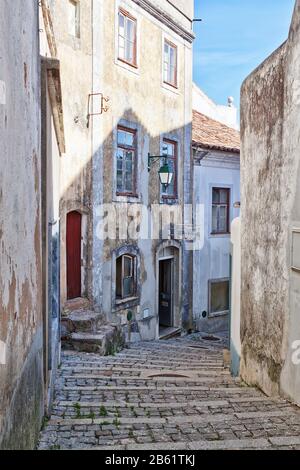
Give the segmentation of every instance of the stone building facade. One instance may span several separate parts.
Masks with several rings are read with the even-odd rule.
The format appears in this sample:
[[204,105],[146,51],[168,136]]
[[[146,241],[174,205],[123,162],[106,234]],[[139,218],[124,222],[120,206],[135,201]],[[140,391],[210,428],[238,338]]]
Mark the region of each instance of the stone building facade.
[[[110,99],[107,113],[103,114],[101,121],[99,148],[94,148],[93,163],[93,211],[94,231],[93,268],[93,295],[94,305],[103,311],[109,320],[121,322],[126,327],[128,311],[133,314],[133,330],[132,339],[150,340],[159,337],[159,325],[169,328],[190,328],[192,311],[190,300],[191,284],[190,270],[191,256],[185,248],[185,241],[169,233],[152,237],[148,230],[150,221],[156,211],[180,211],[172,226],[182,226],[185,218],[184,205],[191,202],[189,179],[191,163],[192,81],[193,1],[183,2],[118,0],[113,2],[102,2],[99,12],[102,24],[99,41],[102,45],[101,63],[94,72],[100,87],[93,92],[102,92]],[[148,153],[154,156],[161,156],[166,150],[169,158],[168,162],[174,173],[173,183],[165,192],[160,185],[158,173],[160,161],[152,161],[148,172]],[[122,220],[115,237],[99,236],[99,226],[104,228],[118,219]],[[99,204],[103,204],[104,211],[99,215]]]
[[[87,299],[89,307],[104,314],[107,320],[127,325],[127,311],[133,312],[135,339],[153,339],[159,336],[159,283],[166,282],[169,299],[167,326],[189,328],[191,324],[191,307],[189,297],[192,282],[188,274],[192,254],[186,250],[184,240],[176,240],[169,234],[152,239],[146,228],[152,214],[151,207],[156,206],[157,216],[165,208],[179,213],[178,226],[183,227],[184,203],[191,203],[189,180],[191,129],[192,75],[192,34],[193,3],[144,1],[138,2],[133,0],[108,2],[95,0],[92,6],[90,1],[47,1],[51,16],[49,40],[53,36],[57,50],[55,56],[60,62],[62,102],[64,113],[65,152],[60,164],[60,227],[61,257],[60,279],[62,311],[75,299]],[[168,162],[175,167],[173,194],[162,194],[158,176],[159,162],[155,162],[148,173],[148,153],[160,156],[167,146],[172,155]],[[144,236],[116,233],[107,238],[103,235],[107,206],[109,215],[116,215],[114,222],[121,216],[123,227],[143,214],[139,229]],[[118,139],[131,139],[131,149],[123,145],[124,160],[122,169],[117,169],[117,154],[121,152]],[[124,271],[124,262],[132,275],[120,281],[120,269]],[[159,281],[159,269],[166,271],[164,280]],[[132,284],[127,293],[123,288],[125,282]],[[130,151],[133,158],[132,162],[125,161]]]
[[300,126],[299,122],[300,102],[300,78],[299,74],[300,54],[300,1],[297,0],[290,30],[288,40],[248,77],[242,86],[242,100],[241,133],[242,143],[241,166],[242,199],[241,222],[241,358],[240,373],[247,383],[256,384],[267,394],[272,395],[279,393],[285,395],[300,405],[300,380],[299,357],[300,333],[299,313],[300,305],[299,295],[300,289],[300,204],[299,183],[300,179],[299,152]]

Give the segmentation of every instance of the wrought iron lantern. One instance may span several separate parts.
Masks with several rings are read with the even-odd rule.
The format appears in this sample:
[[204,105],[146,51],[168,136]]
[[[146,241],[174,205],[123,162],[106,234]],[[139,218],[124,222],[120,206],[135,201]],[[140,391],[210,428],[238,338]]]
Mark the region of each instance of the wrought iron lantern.
[[[160,168],[158,173],[159,175],[159,179],[161,184],[164,188],[165,189],[172,183],[174,175],[172,171],[168,162],[168,157],[166,153],[163,154],[165,155],[154,156],[149,153],[148,156],[148,170],[150,173],[151,166],[151,162],[159,160],[164,159],[164,163]],[[166,150],[168,149],[164,148],[164,152],[168,151]]]

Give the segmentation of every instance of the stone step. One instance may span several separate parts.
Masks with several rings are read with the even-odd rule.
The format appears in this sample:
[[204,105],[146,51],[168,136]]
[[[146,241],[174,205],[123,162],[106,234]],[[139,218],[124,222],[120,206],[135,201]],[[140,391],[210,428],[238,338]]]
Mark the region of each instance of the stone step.
[[[255,449],[259,450],[270,449],[272,448],[272,441],[264,438],[259,438],[255,439],[243,439],[221,440],[214,441],[208,440],[191,441],[154,443],[142,444],[127,444],[116,446],[111,445],[94,447],[93,450],[119,451],[126,450],[133,450],[138,451],[149,450],[153,451],[158,450],[228,450],[248,450]],[[297,444],[300,440],[299,438],[296,440]],[[292,438],[290,442],[294,442]]]
[[62,334],[62,338],[63,338],[73,333],[84,332],[91,332],[95,333],[101,326],[106,323],[103,315],[90,310],[78,310],[71,313],[67,316],[62,318],[61,322]]
[[[281,440],[286,425],[293,425],[297,421],[293,413],[287,414],[283,412],[263,412],[261,413],[236,413],[229,415],[177,416],[145,418],[121,418],[117,415],[113,418],[107,417],[97,418],[51,419],[41,438],[39,448],[65,448],[73,449],[85,447],[91,448],[96,446],[119,445],[125,445],[132,451],[137,444],[142,444],[152,450],[157,449],[166,449],[165,445],[174,445],[174,438],[179,446],[184,442],[193,443],[193,449],[197,448],[196,442],[205,442],[218,448],[223,441],[225,449],[238,447],[245,448],[258,447],[254,444],[256,440],[251,431],[257,426],[264,432],[258,439],[263,439],[264,445],[268,442],[278,445],[288,445],[288,439]],[[280,420],[282,430],[278,427],[274,433],[274,419]],[[292,444],[296,446],[300,440],[294,439]],[[251,437],[246,444],[242,442],[246,437]],[[233,439],[227,439],[223,436],[232,435]],[[222,430],[226,424],[226,431]],[[232,446],[228,443],[233,441]]]
[[235,412],[228,414],[210,414],[208,413],[200,415],[185,415],[173,416],[144,418],[146,417],[123,418],[118,416],[112,417],[105,417],[97,418],[93,417],[89,418],[51,418],[48,424],[52,426],[101,425],[111,424],[114,425],[133,425],[138,424],[147,427],[147,425],[156,424],[169,424],[173,425],[190,424],[202,424],[230,422],[235,422],[237,425],[245,420],[261,420],[266,421],[275,418],[284,418],[285,421],[291,419],[293,423],[295,417],[300,425],[300,416],[291,411],[283,410],[285,411],[247,412]]
[[160,371],[171,370],[175,372],[194,371],[201,375],[207,373],[208,375],[223,374],[228,375],[231,373],[222,366],[214,366],[209,368],[205,367],[201,368],[187,367],[189,366],[183,368],[179,366],[175,366],[170,369],[167,363],[164,368],[160,365],[154,365],[136,364],[132,368],[126,362],[122,368],[123,363],[111,362],[103,361],[103,365],[92,362],[86,362],[82,363],[74,362],[70,362],[67,364],[62,366],[60,370],[62,372],[67,371],[71,371],[78,372],[79,370],[83,371],[87,371],[89,373],[93,371],[98,372],[104,371],[119,372],[133,372],[137,373],[143,371],[152,370]]
[[96,387],[99,382],[104,382],[105,385],[114,384],[121,386],[128,384],[153,383],[163,383],[194,384],[198,383],[205,384],[234,384],[235,382],[229,377],[198,377],[189,378],[171,377],[147,377],[117,376],[113,377],[93,375],[72,375],[68,376],[60,376],[60,382],[61,384],[69,382],[75,383],[79,382],[78,385],[83,381],[87,381],[90,385],[95,384]]
[[62,345],[63,349],[73,350],[83,352],[87,352],[96,353],[102,356],[112,355],[123,348],[125,339],[120,325],[112,324],[105,324],[95,332],[73,332],[63,338]]
[[143,417],[147,418],[172,416],[189,415],[211,415],[220,416],[221,413],[226,416],[238,413],[285,412],[293,412],[290,406],[284,403],[273,403],[272,401],[266,402],[263,398],[260,401],[254,400],[249,397],[247,402],[239,402],[229,397],[225,400],[220,398],[204,400],[194,400],[183,402],[182,400],[165,402],[123,401],[64,401],[56,402],[53,406],[52,418],[77,418],[79,413],[80,418],[101,418],[106,417],[113,418],[117,416],[120,418],[126,418]]
[[[131,391],[143,391],[147,392],[155,390],[157,392],[164,392],[181,393],[185,392],[190,393],[200,391],[219,391],[223,393],[245,393],[238,385],[234,386],[225,386],[221,383],[217,385],[211,386],[196,386],[192,385],[184,386],[166,386],[164,383],[158,384],[145,386],[141,384],[140,386],[134,385],[127,385],[107,386],[109,385],[91,386],[86,385],[80,386],[64,386],[60,387],[60,392],[90,392],[105,391],[107,392],[118,391],[119,393]],[[248,393],[257,389],[247,388]]]
[[91,307],[91,302],[86,298],[74,298],[76,299],[69,300],[66,302],[62,310],[62,316],[66,316],[70,314],[72,312],[78,310],[89,310]]

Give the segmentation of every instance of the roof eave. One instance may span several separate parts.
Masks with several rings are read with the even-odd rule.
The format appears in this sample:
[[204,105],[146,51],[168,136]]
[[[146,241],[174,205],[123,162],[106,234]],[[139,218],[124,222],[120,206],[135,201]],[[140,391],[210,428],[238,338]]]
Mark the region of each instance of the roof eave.
[[192,146],[198,148],[200,147],[201,148],[205,149],[221,151],[225,152],[234,153],[240,154],[240,148],[232,147],[221,146],[204,144],[200,142],[194,141],[192,141]]

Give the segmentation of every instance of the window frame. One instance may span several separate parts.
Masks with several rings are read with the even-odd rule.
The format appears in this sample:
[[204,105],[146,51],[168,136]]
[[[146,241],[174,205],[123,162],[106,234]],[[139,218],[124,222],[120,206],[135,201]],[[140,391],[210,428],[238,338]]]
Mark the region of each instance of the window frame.
[[[231,194],[231,188],[217,187],[213,186],[212,188],[211,197],[212,197],[211,202],[211,235],[229,235],[230,233],[230,216]],[[226,214],[227,219],[226,222],[226,230],[224,231],[214,231],[213,228],[213,207],[216,207],[214,206],[218,207],[222,206],[226,206],[227,207]],[[225,203],[214,203],[214,191],[226,191],[227,193],[227,202]]]
[[[118,60],[136,69],[138,69],[137,60],[137,19],[126,10],[122,8],[119,8],[118,13],[118,33],[117,46],[118,44],[117,56]],[[128,19],[132,21],[134,24],[134,33],[133,54],[133,61],[131,62],[125,58],[120,57],[120,15],[124,17],[125,21],[125,25],[128,20]],[[126,44],[127,40],[126,36],[124,36],[125,44],[125,51],[126,49]],[[126,25],[125,27],[125,31],[126,29]]]
[[[176,89],[178,89],[178,46],[166,38],[164,38],[163,49],[163,83]],[[176,53],[175,55],[176,59],[175,66],[175,82],[173,83],[169,82],[165,77],[165,63],[166,65],[165,56],[165,48],[166,44],[167,44],[169,48],[173,48],[174,49]],[[168,65],[168,69],[167,76],[169,73],[169,67],[171,67],[171,64],[169,60]],[[168,59],[170,59],[170,53],[168,53]]]
[[[122,125],[118,125],[117,128],[117,137],[116,135],[117,144],[116,157],[115,155],[116,165],[115,173],[116,183],[116,196],[138,197],[137,192],[137,173],[138,157],[137,134],[137,129],[133,129]],[[119,149],[125,150],[129,150],[133,151],[134,155],[133,162],[133,169],[132,176],[133,180],[132,191],[122,191],[118,190],[118,186],[117,175],[118,171],[117,164],[117,153]],[[118,137],[119,131],[128,132],[134,136],[134,147],[127,146],[123,144],[119,144]]]
[[[208,313],[209,317],[213,317],[220,316],[228,315],[230,311],[230,278],[222,278],[218,279],[210,279],[208,282]],[[212,286],[217,284],[226,283],[224,282],[228,283],[228,309],[223,311],[217,312],[213,312],[212,309]]]
[[[175,173],[173,177],[174,179],[174,193],[171,195],[162,192],[162,186],[160,183],[160,188],[161,196],[162,200],[170,200],[168,199],[176,200],[178,197],[178,187],[177,189],[178,181],[178,142],[169,138],[163,138],[162,145],[163,143],[163,148],[165,143],[174,146],[174,158],[171,158],[168,154],[168,163],[170,159],[174,160],[174,165]],[[162,157],[162,164],[164,160]]]
[[[136,256],[126,253],[125,254],[118,256],[115,261],[116,265],[116,303],[121,302],[128,301],[128,299],[136,298],[137,288],[137,278],[136,273],[137,269]],[[125,279],[132,279],[132,285],[133,283],[132,292],[130,295],[124,295],[124,283]],[[118,295],[117,279],[118,277],[118,261],[121,257],[121,296]],[[131,265],[131,276],[125,276],[125,259],[130,259]]]
[[75,10],[75,17],[74,21],[75,21],[74,25],[75,29],[75,35],[70,32],[70,29],[69,31],[69,35],[74,38],[76,39],[80,39],[81,37],[81,15],[80,0],[68,0],[69,2],[69,4],[71,4],[74,6]]

